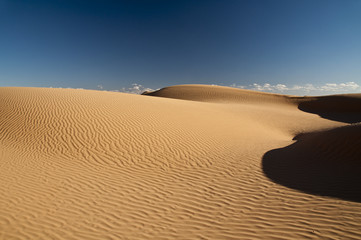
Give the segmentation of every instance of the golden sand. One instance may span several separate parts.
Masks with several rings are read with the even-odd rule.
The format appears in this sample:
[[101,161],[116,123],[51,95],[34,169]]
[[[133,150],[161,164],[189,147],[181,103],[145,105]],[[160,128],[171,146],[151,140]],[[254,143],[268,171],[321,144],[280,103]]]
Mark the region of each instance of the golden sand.
[[30,88],[0,88],[0,239],[298,239],[361,239],[361,124],[361,94],[320,97],[296,97],[214,86],[192,85],[180,85],[141,95],[85,90]]

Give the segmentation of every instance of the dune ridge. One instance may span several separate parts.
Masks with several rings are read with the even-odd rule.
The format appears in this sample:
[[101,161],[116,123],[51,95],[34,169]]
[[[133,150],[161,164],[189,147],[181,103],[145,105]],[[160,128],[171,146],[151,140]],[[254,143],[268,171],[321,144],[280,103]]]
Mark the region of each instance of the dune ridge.
[[290,99],[291,96],[282,95],[263,92],[259,92],[250,90],[240,89],[230,87],[216,86],[207,85],[191,84],[186,85],[179,85],[167,87],[151,92],[144,92],[143,95],[171,98],[186,100],[209,102],[222,103],[250,103],[255,102],[270,103],[291,102]]
[[[325,118],[318,114],[319,108],[311,106],[304,112],[299,106],[304,102],[318,99],[262,93],[216,86],[184,85],[171,87],[144,95],[136,95],[88,90],[32,88],[0,88],[0,192],[0,239],[293,239],[297,238],[326,239],[359,239],[361,235],[361,203],[357,199],[341,194],[332,195],[333,187],[327,193],[301,188],[309,186],[310,182],[300,186],[289,181],[289,175],[272,171],[265,164],[285,166],[285,162],[301,152],[315,160],[319,154],[331,153],[336,163],[340,163],[340,158],[359,164],[359,124],[349,125],[345,121]],[[281,152],[268,158],[270,152],[296,145],[291,151]],[[295,172],[289,165],[284,171]],[[337,116],[348,115],[338,110]]]

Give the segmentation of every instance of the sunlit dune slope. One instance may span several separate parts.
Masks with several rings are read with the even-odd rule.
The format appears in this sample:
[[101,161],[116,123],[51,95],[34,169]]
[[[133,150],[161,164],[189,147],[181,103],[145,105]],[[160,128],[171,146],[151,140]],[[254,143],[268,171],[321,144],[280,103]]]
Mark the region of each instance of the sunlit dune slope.
[[240,103],[261,102],[266,103],[285,102],[291,99],[287,96],[278,94],[274,94],[249,90],[233,88],[229,87],[217,86],[205,85],[189,84],[191,85],[180,85],[167,87],[151,92],[144,92],[143,95],[156,96],[160,97],[173,98],[187,100],[209,102],[232,103]]
[[[310,182],[303,184],[288,184],[294,169],[284,163],[294,159],[299,160],[301,155],[318,161],[317,154],[329,153],[335,157],[330,160],[348,164],[347,159],[355,163],[358,158],[359,125],[349,126],[344,121],[324,118],[319,114],[302,111],[299,104],[312,99],[261,93],[224,87],[184,85],[166,88],[149,94],[163,97],[85,90],[30,88],[0,88],[0,232],[0,239],[251,239],[338,238],[357,239],[361,237],[361,203],[356,199],[340,194],[332,194],[334,188],[329,186],[325,193],[307,189]],[[280,153],[269,157],[272,151],[286,149],[286,154]],[[282,172],[274,171],[270,164],[281,165]],[[323,157],[318,165],[327,165],[327,157]],[[351,145],[337,136],[347,139],[352,135]],[[291,145],[300,143],[295,149],[287,150]],[[322,144],[322,139],[331,140]],[[307,167],[302,170],[307,173]]]
[[[287,134],[287,127],[283,126],[297,111],[291,114],[280,110],[278,114],[283,114],[285,119],[282,124],[268,122],[268,118],[274,118],[274,116],[265,116],[267,120],[260,118],[260,114],[267,115],[267,111],[279,111],[275,109],[269,110],[265,108],[263,113],[254,112],[242,109],[231,109],[209,104],[195,103],[134,95],[95,91],[75,90],[24,88],[3,88],[0,96],[1,119],[0,131],[2,145],[31,155],[58,156],[69,158],[84,158],[96,163],[107,162],[118,165],[134,163],[162,165],[177,164],[211,164],[206,155],[218,154],[225,145],[219,143],[230,142],[227,138],[236,137],[239,131],[254,139],[263,134],[280,137]],[[237,115],[240,110],[242,114],[241,120]],[[313,121],[312,116],[307,121]]]

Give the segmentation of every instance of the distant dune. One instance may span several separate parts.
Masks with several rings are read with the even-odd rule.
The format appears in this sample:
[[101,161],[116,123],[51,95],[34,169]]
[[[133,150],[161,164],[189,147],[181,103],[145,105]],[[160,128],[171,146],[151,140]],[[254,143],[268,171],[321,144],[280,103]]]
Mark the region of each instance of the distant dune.
[[139,95],[112,92],[85,90],[35,88],[0,88],[0,230],[0,239],[297,239],[361,239],[361,127],[361,94],[338,95],[319,97],[297,97],[215,86],[197,85],[179,85]]
[[228,87],[219,86],[201,85],[180,85],[174,86],[166,87],[156,91],[152,92],[146,92],[142,94],[145,95],[162,97],[179,99],[197,101],[209,102],[232,103],[239,103],[258,102],[271,103],[290,100],[287,96],[283,95],[263,92],[258,92],[250,90],[240,89]]

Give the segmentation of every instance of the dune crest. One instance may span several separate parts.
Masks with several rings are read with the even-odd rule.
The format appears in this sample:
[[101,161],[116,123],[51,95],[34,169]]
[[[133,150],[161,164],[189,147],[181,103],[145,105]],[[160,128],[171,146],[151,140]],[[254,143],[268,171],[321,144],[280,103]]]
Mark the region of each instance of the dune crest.
[[[359,125],[349,125],[342,121],[333,121],[313,113],[302,111],[299,107],[301,103],[310,99],[213,86],[188,86],[171,87],[144,95],[86,90],[31,88],[0,88],[0,206],[0,239],[292,239],[296,238],[327,239],[359,239],[361,235],[361,204],[357,199],[344,195],[323,194],[317,191],[301,188],[313,183],[306,179],[304,184],[289,182],[293,174],[301,174],[292,164],[303,156],[318,160],[318,154],[329,154],[336,164],[359,163]],[[320,166],[312,167],[313,162],[307,162],[303,170],[322,171],[316,167],[325,166],[328,156]],[[296,135],[300,136],[296,143],[292,140]],[[284,147],[287,151],[276,152]],[[331,192],[338,189],[330,187]]]
[[259,103],[261,102],[266,104],[269,103],[291,102],[289,96],[255,91],[228,87],[218,86],[204,85],[191,84],[187,85],[180,85],[167,87],[151,92],[144,92],[143,95],[171,98],[187,100],[207,102],[230,103],[252,103],[256,102]]

